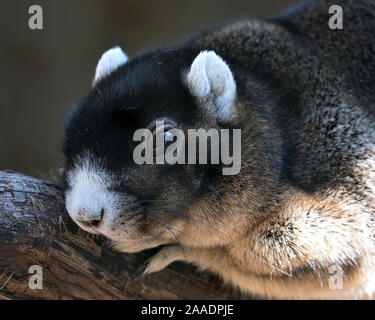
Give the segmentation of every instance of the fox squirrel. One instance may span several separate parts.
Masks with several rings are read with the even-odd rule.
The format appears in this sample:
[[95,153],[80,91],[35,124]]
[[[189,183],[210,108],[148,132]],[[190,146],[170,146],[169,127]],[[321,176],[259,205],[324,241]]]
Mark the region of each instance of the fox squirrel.
[[[178,260],[194,264],[202,270],[210,270],[244,292],[270,298],[372,298],[375,286],[375,2],[356,0],[322,0],[309,2],[277,17],[266,19],[241,19],[206,30],[172,47],[157,49],[129,58],[118,46],[104,53],[97,66],[91,92],[74,110],[67,123],[63,150],[66,161],[64,176],[66,188],[66,207],[73,220],[85,230],[103,235],[112,240],[115,248],[123,252],[134,252],[163,245],[144,269],[144,275],[155,272]],[[236,175],[222,175],[222,164],[135,165],[132,156],[135,145],[133,134],[139,128],[151,128],[156,119],[164,119],[171,127],[186,130],[190,128],[241,129],[241,172]],[[330,5],[342,6],[344,28],[331,30],[328,26]],[[340,276],[341,286],[333,281]]]

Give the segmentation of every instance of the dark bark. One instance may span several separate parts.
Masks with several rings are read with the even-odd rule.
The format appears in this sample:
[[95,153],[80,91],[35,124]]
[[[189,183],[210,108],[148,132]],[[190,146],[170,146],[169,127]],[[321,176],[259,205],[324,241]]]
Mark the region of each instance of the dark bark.
[[[62,192],[55,184],[7,171],[0,173],[0,299],[224,299],[240,298],[239,294],[222,284],[220,280],[210,274],[197,272],[194,267],[178,262],[158,273],[136,278],[137,271],[142,264],[155,250],[132,254],[117,253],[106,247],[102,239],[97,239],[76,227],[65,211]],[[40,265],[43,271],[43,289],[29,289],[29,267],[33,265]]]

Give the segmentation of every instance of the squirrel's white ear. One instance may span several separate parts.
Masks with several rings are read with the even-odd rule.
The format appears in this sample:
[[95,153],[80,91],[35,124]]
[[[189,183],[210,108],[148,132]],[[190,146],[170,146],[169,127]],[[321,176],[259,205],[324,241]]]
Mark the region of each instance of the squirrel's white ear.
[[95,74],[94,79],[92,84],[93,86],[101,79],[107,76],[108,75],[117,68],[127,62],[128,58],[121,48],[117,46],[117,47],[112,48],[105,52],[99,60],[97,65]]
[[202,51],[194,60],[188,73],[186,78],[186,82],[192,95],[195,96],[199,103],[204,107],[209,107],[208,105],[212,104],[216,107],[217,115],[217,120],[220,122],[231,122],[237,117],[237,112],[235,104],[236,94],[236,84],[232,73],[226,62],[213,51]]

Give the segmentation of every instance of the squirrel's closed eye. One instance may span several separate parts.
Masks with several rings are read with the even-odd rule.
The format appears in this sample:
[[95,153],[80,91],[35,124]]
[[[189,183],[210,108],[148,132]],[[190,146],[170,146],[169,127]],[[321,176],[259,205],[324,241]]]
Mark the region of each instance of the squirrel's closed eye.
[[171,125],[164,125],[166,126],[162,126],[156,127],[153,133],[153,140],[154,138],[153,144],[154,150],[153,155],[154,159],[163,158],[168,154],[165,153],[176,153],[177,149],[178,148],[173,148],[173,150],[170,150],[169,146],[176,140],[176,138],[172,132],[172,131],[174,127]]

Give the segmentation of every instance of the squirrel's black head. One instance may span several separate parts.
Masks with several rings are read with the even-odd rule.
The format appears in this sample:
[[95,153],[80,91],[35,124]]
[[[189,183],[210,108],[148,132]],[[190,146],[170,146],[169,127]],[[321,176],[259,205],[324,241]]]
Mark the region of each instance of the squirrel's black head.
[[73,111],[66,125],[64,145],[65,163],[66,206],[70,215],[77,224],[89,232],[102,234],[113,240],[122,244],[123,251],[136,251],[163,243],[176,238],[183,228],[186,217],[184,211],[197,200],[206,187],[205,180],[215,174],[218,166],[182,164],[137,164],[134,159],[134,150],[141,141],[134,141],[134,135],[137,129],[148,129],[153,135],[157,134],[156,121],[164,121],[164,136],[166,131],[175,128],[182,130],[220,128],[222,124],[229,125],[236,117],[236,86],[232,73],[224,61],[213,51],[198,51],[183,49],[166,49],[156,50],[136,57],[129,60],[120,48],[116,47],[106,52],[98,62],[91,92]]

